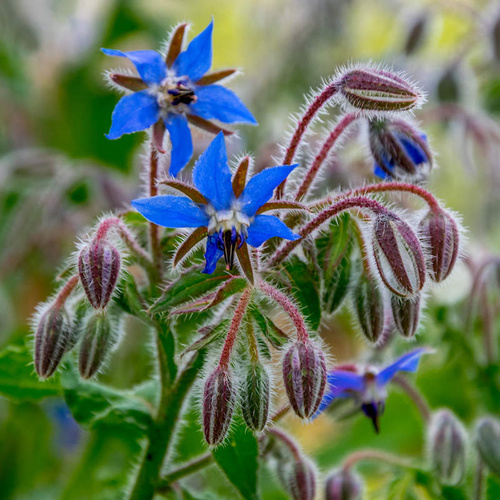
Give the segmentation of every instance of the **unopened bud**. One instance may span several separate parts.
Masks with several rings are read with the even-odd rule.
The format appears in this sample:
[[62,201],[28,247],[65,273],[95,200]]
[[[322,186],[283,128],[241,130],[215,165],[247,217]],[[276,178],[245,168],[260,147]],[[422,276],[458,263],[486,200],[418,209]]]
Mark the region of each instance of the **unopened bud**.
[[108,355],[112,350],[116,343],[117,337],[113,329],[109,315],[100,311],[91,315],[85,323],[83,327],[82,338],[79,355],[79,368],[80,374],[84,379],[88,379],[97,373],[102,366]]
[[402,297],[414,296],[421,290],[425,282],[426,270],[426,264],[419,240],[409,225],[394,214],[385,213],[376,217],[373,227],[373,251],[376,263],[381,279],[391,292]]
[[350,105],[358,110],[378,112],[397,111],[406,111],[419,107],[424,99],[420,90],[404,76],[380,69],[372,68],[360,68],[345,72],[339,80],[338,87],[339,93]]
[[448,485],[456,485],[460,483],[464,477],[466,470],[466,451],[467,435],[465,430],[454,414],[447,410],[439,410],[433,416],[429,427],[428,442],[432,469],[437,472],[441,482]]
[[457,224],[451,215],[447,212],[443,210],[434,211],[430,210],[420,223],[420,229],[423,236],[427,239],[429,253],[431,257],[428,268],[429,275],[433,281],[440,282],[447,278],[451,272],[457,260],[459,249],[459,230]]
[[407,338],[411,338],[414,337],[419,325],[421,301],[419,294],[409,299],[399,297],[392,295],[391,298],[391,304],[394,323],[400,334]]
[[284,487],[294,500],[314,500],[316,492],[316,482],[314,466],[309,459],[301,454],[300,456],[294,458],[282,459],[278,466],[278,475]]
[[283,375],[285,388],[290,404],[297,415],[302,418],[307,419],[313,416],[318,409],[323,397],[326,385],[326,381],[327,377],[325,356],[319,347],[309,340],[303,341],[296,341],[285,354],[283,360]]
[[267,423],[269,414],[270,394],[270,381],[268,373],[262,364],[251,364],[248,369],[242,385],[242,399],[241,404],[243,417],[248,427],[255,431],[262,431]]
[[404,51],[406,55],[411,55],[419,49],[423,43],[427,32],[427,28],[429,19],[427,12],[424,12],[414,18],[409,26],[406,35],[406,40],[404,44]]
[[360,500],[362,495],[362,483],[359,477],[349,470],[340,469],[332,472],[327,478],[325,488],[325,496],[326,500]]
[[500,477],[500,420],[487,417],[479,420],[476,427],[476,445],[481,458],[488,467],[491,472]]
[[205,383],[203,398],[203,429],[205,438],[208,444],[212,446],[216,446],[222,442],[226,436],[231,422],[234,407],[235,395],[230,370],[217,367],[208,378]]
[[54,303],[42,314],[36,326],[35,339],[35,347],[34,358],[36,371],[39,376],[45,378],[50,377],[54,373],[60,362],[64,353],[69,349],[73,335],[73,327],[72,322],[64,306],[58,306]]
[[369,141],[371,153],[375,162],[375,174],[383,178],[391,178],[401,180],[419,181],[427,177],[432,165],[432,154],[428,146],[425,134],[413,127],[409,122],[398,120],[374,119],[369,122]]
[[383,336],[385,323],[385,307],[383,295],[377,283],[364,274],[362,274],[354,291],[353,297],[356,314],[361,330],[366,339],[373,343],[377,343]]
[[101,239],[94,239],[81,250],[78,260],[79,276],[87,297],[91,305],[96,309],[101,309],[106,307],[109,302],[116,285],[120,269],[120,255],[117,249],[105,240]]

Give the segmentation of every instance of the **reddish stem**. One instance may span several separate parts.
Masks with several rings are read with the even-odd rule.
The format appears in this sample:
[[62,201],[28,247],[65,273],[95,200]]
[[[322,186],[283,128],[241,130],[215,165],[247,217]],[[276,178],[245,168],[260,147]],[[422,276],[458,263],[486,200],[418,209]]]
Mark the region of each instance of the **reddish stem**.
[[[149,222],[150,230],[150,241],[153,264],[157,273],[158,278],[160,278],[162,265],[161,260],[161,249],[159,235],[159,228],[155,223]],[[156,196],[158,193],[157,181],[158,173],[158,156],[154,144],[151,145],[149,176],[149,193],[150,197]]]
[[309,336],[307,330],[305,323],[298,309],[294,305],[282,292],[270,285],[262,281],[258,284],[261,290],[280,305],[291,319],[297,331],[297,337],[299,341],[307,341]]
[[57,295],[54,305],[57,308],[61,308],[69,296],[75,288],[79,281],[79,275],[73,275],[67,282]]
[[[317,96],[308,108],[299,122],[286,151],[283,163],[285,165],[291,165],[295,156],[296,152],[306,130],[309,125],[318,112],[322,107],[338,90],[337,83],[333,82],[324,88],[322,92]],[[276,198],[279,199],[283,196],[286,183],[286,179],[277,189],[276,194]]]
[[292,439],[284,432],[277,428],[271,428],[268,432],[279,438],[289,449],[296,460],[301,460],[301,453],[298,447]]
[[314,160],[295,196],[295,201],[300,201],[307,193],[320,168],[326,159],[329,153],[334,146],[341,135],[347,128],[350,124],[358,118],[353,112],[344,116],[341,121],[337,124],[324,143],[320,151]]
[[219,367],[224,370],[228,368],[231,354],[237,335],[251,297],[251,289],[247,288],[243,293],[239,300],[238,304],[235,310],[226,339],[224,344],[219,363]]
[[403,458],[380,450],[372,449],[362,449],[352,453],[346,458],[342,467],[343,471],[348,471],[350,469],[360,461],[369,460],[381,461],[390,464],[405,467],[413,467],[413,464]]

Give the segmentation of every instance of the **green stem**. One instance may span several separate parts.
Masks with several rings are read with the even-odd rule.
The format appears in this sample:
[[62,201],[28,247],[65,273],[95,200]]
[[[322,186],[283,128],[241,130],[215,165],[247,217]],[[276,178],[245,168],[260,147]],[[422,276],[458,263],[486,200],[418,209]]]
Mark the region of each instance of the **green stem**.
[[406,468],[414,468],[416,464],[404,458],[384,451],[373,449],[362,449],[354,452],[345,459],[342,467],[344,471],[347,471],[360,461],[370,460],[380,462],[384,462],[391,465],[394,465]]
[[159,493],[168,491],[171,483],[186,476],[190,475],[208,466],[213,463],[213,457],[212,453],[206,453],[170,472],[163,477],[157,489]]
[[427,402],[422,395],[404,376],[400,374],[396,374],[392,380],[392,382],[398,385],[410,398],[414,403],[421,415],[425,422],[429,422],[431,418],[431,411]]
[[484,465],[481,458],[478,457],[475,474],[474,493],[474,500],[482,500],[483,496],[484,471]]

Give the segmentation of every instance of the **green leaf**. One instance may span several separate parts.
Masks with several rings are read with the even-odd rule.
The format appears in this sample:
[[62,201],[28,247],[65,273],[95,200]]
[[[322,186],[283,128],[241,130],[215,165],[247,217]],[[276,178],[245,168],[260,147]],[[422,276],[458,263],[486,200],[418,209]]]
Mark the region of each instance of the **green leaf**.
[[33,368],[33,359],[31,349],[25,344],[18,345],[8,345],[4,350],[0,352],[0,393],[4,396],[18,401],[25,400],[37,401],[46,397],[61,395],[62,391],[59,374],[57,374],[51,378],[46,380],[39,379]]
[[232,277],[228,280],[218,289],[214,299],[212,301],[206,308],[212,307],[222,302],[233,295],[237,293],[241,292],[245,289],[248,284],[247,279],[240,277]]
[[488,476],[486,483],[486,500],[496,500],[500,499],[500,483],[499,479],[493,476]]
[[196,341],[181,353],[181,357],[191,352],[199,350],[207,346],[213,342],[217,340],[222,338],[228,331],[230,323],[230,319],[226,319],[217,325],[209,325],[202,328],[200,330],[202,337]]
[[[442,489],[440,498],[444,500],[468,500],[467,494],[463,488],[454,487],[450,486],[443,486]],[[497,496],[491,498],[491,500],[500,498],[497,494]]]
[[216,462],[230,481],[238,490],[241,494],[243,498],[247,500],[258,499],[257,488],[258,456],[258,443],[256,438],[240,420],[232,429],[229,439],[227,444],[218,447],[212,450],[212,453]]
[[275,324],[271,319],[266,316],[253,304],[250,308],[250,314],[254,319],[259,331],[269,342],[275,349],[280,349],[289,342],[289,337],[279,328]]

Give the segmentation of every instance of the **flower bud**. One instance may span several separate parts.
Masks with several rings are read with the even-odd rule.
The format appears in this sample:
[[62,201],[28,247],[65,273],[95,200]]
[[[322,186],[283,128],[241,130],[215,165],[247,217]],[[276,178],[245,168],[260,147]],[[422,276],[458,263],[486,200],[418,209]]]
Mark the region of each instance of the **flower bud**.
[[420,48],[424,41],[425,37],[427,33],[427,29],[429,22],[429,16],[427,12],[422,12],[412,20],[407,29],[406,35],[406,39],[404,45],[404,51],[407,56],[411,55],[416,52]]
[[117,249],[106,241],[102,239],[94,239],[83,248],[79,255],[78,262],[79,276],[87,297],[91,305],[96,309],[101,309],[106,307],[110,299],[115,288],[119,273],[120,267],[120,255]]
[[309,459],[301,454],[296,457],[287,459],[283,457],[278,466],[278,475],[283,486],[294,500],[314,500],[316,492],[316,482],[314,466]]
[[488,467],[491,472],[500,477],[500,420],[487,417],[479,420],[476,427],[476,436],[475,440],[478,451],[481,458]]
[[73,327],[72,322],[65,308],[54,303],[40,317],[37,324],[35,334],[35,347],[34,358],[36,371],[39,376],[45,378],[50,377],[54,373],[60,362],[64,353],[67,351],[73,337]]
[[408,224],[393,214],[385,213],[376,217],[373,227],[373,251],[376,263],[381,279],[391,292],[402,297],[414,296],[421,290],[425,282],[426,270],[425,258],[418,239],[414,232]]
[[403,76],[376,68],[358,68],[345,72],[339,80],[338,85],[339,94],[346,100],[348,104],[358,110],[378,112],[397,111],[406,111],[419,107],[424,97],[418,88]]
[[457,260],[459,249],[459,230],[457,224],[451,215],[443,210],[436,211],[430,210],[420,223],[420,229],[422,233],[428,241],[428,247],[431,258],[428,264],[428,272],[432,280],[436,282],[440,282],[447,278],[451,272]]
[[327,478],[325,488],[325,496],[326,500],[360,500],[362,495],[362,483],[358,476],[352,473],[350,470],[339,469],[332,472]]
[[420,303],[421,299],[419,295],[416,296],[409,299],[399,297],[392,295],[391,298],[391,304],[394,323],[400,334],[407,338],[413,338],[419,326],[420,312]]
[[203,398],[203,428],[205,439],[209,445],[215,446],[221,443],[224,439],[229,429],[233,412],[235,397],[231,375],[228,369],[217,367],[208,378],[205,383]]
[[382,178],[390,178],[415,182],[426,178],[432,165],[432,154],[428,146],[425,134],[415,128],[406,121],[398,120],[374,119],[369,122],[369,141],[371,153],[375,162],[375,174]]
[[320,348],[308,339],[304,341],[296,341],[285,354],[283,360],[283,375],[285,388],[290,404],[297,415],[302,418],[306,419],[312,417],[318,409],[323,397],[325,389],[327,376],[325,356]]
[[82,378],[87,379],[96,374],[99,370],[116,343],[116,336],[113,330],[109,315],[99,311],[99,312],[92,314],[83,327],[83,332],[79,355],[79,370]]
[[248,427],[255,431],[262,431],[267,423],[269,414],[270,394],[270,381],[268,373],[262,364],[259,363],[254,365],[252,364],[248,369],[242,385],[242,400],[241,404],[243,417]]
[[429,427],[428,440],[428,444],[431,464],[433,469],[438,475],[442,484],[452,485],[456,485],[460,483],[464,477],[466,470],[466,451],[467,435],[465,430],[454,414],[447,410],[439,410],[433,416]]
[[364,274],[362,274],[354,291],[353,297],[356,314],[361,330],[366,339],[373,343],[377,343],[383,336],[385,323],[385,314],[384,299],[381,291],[376,283]]

